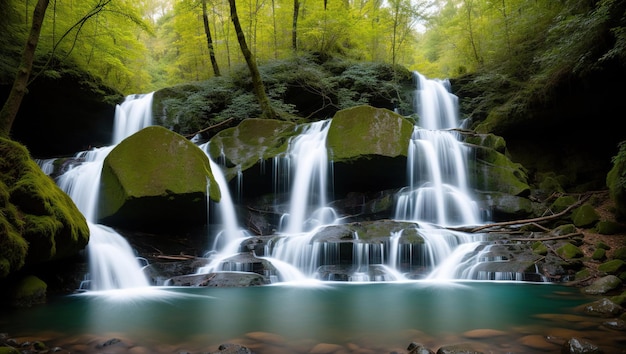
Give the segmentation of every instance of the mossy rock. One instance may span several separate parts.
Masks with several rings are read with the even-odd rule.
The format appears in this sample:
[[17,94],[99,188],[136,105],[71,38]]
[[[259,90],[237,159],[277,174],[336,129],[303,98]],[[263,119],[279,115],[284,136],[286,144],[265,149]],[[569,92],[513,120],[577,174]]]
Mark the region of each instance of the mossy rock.
[[471,144],[480,146],[488,148],[496,151],[505,155],[506,151],[506,142],[504,138],[490,133],[488,134],[473,134],[465,137],[464,142]]
[[538,242],[533,243],[532,248],[533,253],[544,256],[548,254],[548,249],[546,245],[542,242],[536,241]]
[[89,229],[85,218],[68,195],[60,189],[50,177],[44,174],[37,164],[31,158],[27,149],[19,143],[6,139],[0,139],[0,216],[0,235],[5,236],[0,238],[0,279],[26,265],[33,265],[52,260],[56,260],[74,256],[86,246],[89,240]]
[[613,256],[614,259],[620,259],[626,261],[626,247],[620,247],[614,251]]
[[577,232],[576,226],[572,224],[565,224],[557,227],[552,230],[552,233],[556,236],[558,236],[572,234]]
[[221,196],[219,188],[210,169],[210,163],[205,153],[194,144],[178,134],[159,126],[152,126],[143,129],[125,139],[114,148],[104,160],[101,176],[101,184],[98,211],[98,220],[105,224],[136,230],[141,228],[156,229],[163,227],[189,227],[206,224],[207,211],[207,184],[209,188],[209,195],[212,200],[219,201]]
[[604,249],[599,248],[595,250],[594,251],[591,257],[593,260],[597,260],[600,261],[606,259],[606,250]]
[[296,125],[290,122],[268,119],[249,118],[241,122],[238,126],[222,130],[213,137],[209,144],[209,154],[214,161],[223,160],[226,168],[225,176],[228,181],[239,171],[244,171],[261,161],[275,157],[287,151],[289,140],[297,134]]
[[471,183],[476,188],[485,191],[490,191],[508,194],[515,196],[528,196],[530,193],[530,187],[528,183],[528,179],[527,172],[522,165],[511,161],[507,156],[493,149],[480,146],[472,146],[474,159],[468,159],[468,174],[472,180]]
[[551,211],[555,213],[561,212],[577,202],[577,199],[572,196],[568,195],[564,196],[562,196],[557,198],[550,206]]
[[614,259],[606,262],[598,266],[598,270],[605,273],[610,274],[616,275],[624,271],[626,271],[626,262],[622,260],[618,259]]
[[605,235],[613,235],[618,233],[624,231],[624,226],[621,224],[613,221],[601,220],[595,226],[596,231],[600,234]]
[[21,279],[15,286],[12,293],[12,304],[17,307],[29,307],[36,304],[46,303],[46,298],[47,284],[37,277],[32,275],[30,275]]
[[374,155],[389,157],[407,156],[408,147],[414,126],[409,120],[387,109],[376,108],[367,105],[363,105],[338,111],[334,116],[328,131],[327,144],[330,159],[335,162],[348,162]]
[[598,212],[589,204],[586,203],[581,206],[573,210],[571,218],[575,226],[580,227],[591,227],[595,225],[600,219]]
[[555,251],[560,256],[566,259],[573,259],[580,258],[584,256],[584,254],[580,248],[570,243],[565,243]]

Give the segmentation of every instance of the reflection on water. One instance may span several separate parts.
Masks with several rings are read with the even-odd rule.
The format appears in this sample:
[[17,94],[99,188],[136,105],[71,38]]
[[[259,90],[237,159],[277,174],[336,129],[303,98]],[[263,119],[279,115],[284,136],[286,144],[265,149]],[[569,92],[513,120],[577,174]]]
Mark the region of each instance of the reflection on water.
[[[286,284],[245,288],[155,288],[93,292],[60,298],[50,304],[0,316],[0,332],[9,332],[11,336],[32,335],[45,331],[57,333],[60,338],[87,335],[118,337],[142,347],[195,348],[199,350],[215,350],[220,343],[233,342],[254,346],[254,340],[261,341],[273,338],[274,344],[298,352],[295,348],[311,347],[319,342],[389,351],[394,348],[405,350],[411,341],[430,343],[434,349],[471,330],[492,329],[514,333],[505,340],[534,331],[541,332],[552,325],[545,314],[572,314],[574,307],[591,300],[579,294],[578,290],[557,285],[510,282],[439,282],[415,281],[396,283],[310,283],[305,286]],[[503,345],[498,338],[481,338],[480,343]],[[257,347],[255,353],[263,353],[263,347]]]

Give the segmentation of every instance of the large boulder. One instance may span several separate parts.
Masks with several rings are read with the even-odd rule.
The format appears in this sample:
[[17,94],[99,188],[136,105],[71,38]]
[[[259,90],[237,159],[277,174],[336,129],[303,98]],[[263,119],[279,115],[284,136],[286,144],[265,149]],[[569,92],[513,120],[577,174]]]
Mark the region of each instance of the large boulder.
[[[413,131],[413,123],[404,117],[389,110],[363,105],[338,111],[333,118],[328,132],[327,141],[329,160],[333,161],[335,180],[335,192],[338,197],[353,191],[370,191],[395,188],[400,188],[406,184],[406,178],[405,173],[409,142]],[[400,173],[389,173],[396,170]]]
[[335,162],[341,162],[352,161],[376,155],[391,157],[406,156],[408,152],[409,141],[413,130],[413,124],[402,116],[387,109],[375,108],[371,106],[363,105],[339,111],[333,117],[327,138],[327,146],[330,158]]
[[245,171],[255,164],[274,157],[287,151],[289,139],[297,134],[296,125],[291,122],[269,119],[250,118],[243,121],[237,126],[220,131],[209,142],[209,154],[213,160],[222,160],[226,168],[225,174],[228,181],[239,171]]
[[0,278],[4,278],[26,266],[36,265],[48,261],[64,259],[77,255],[87,245],[89,238],[89,230],[86,220],[69,196],[60,189],[51,178],[44,174],[37,164],[30,157],[28,150],[19,143],[6,139],[0,139]]
[[220,201],[220,191],[211,171],[209,160],[205,153],[194,144],[180,135],[160,126],[147,127],[125,139],[110,152],[103,163],[98,210],[98,218],[101,223],[133,230],[166,230],[171,228],[182,229],[196,227],[207,223],[207,184],[209,188],[209,197],[215,201]]

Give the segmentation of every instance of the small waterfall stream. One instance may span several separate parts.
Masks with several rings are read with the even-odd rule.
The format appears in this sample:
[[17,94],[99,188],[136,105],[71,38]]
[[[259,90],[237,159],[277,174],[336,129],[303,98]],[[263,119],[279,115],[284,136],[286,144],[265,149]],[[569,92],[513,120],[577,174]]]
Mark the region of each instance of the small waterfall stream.
[[86,249],[89,259],[89,278],[86,282],[89,289],[94,291],[143,287],[149,286],[148,280],[141,269],[141,265],[127,241],[112,228],[96,223],[98,198],[100,182],[100,175],[104,160],[111,150],[126,137],[151,124],[152,114],[150,108],[152,104],[152,94],[129,96],[122,104],[117,106],[114,129],[114,145],[98,148],[77,153],[75,157],[82,162],[74,166],[58,178],[57,183],[72,199],[88,221],[90,232],[90,239]]

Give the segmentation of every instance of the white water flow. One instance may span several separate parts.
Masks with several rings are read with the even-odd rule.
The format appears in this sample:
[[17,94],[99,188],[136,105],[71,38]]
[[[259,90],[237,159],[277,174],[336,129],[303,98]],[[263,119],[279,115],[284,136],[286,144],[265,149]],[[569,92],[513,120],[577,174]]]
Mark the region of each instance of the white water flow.
[[100,175],[104,160],[113,147],[125,138],[145,127],[151,125],[151,117],[152,93],[149,94],[129,96],[122,104],[117,106],[114,127],[114,145],[80,152],[76,156],[82,163],[75,166],[59,177],[57,182],[60,188],[69,195],[88,221],[90,232],[90,238],[87,248],[89,260],[89,289],[94,291],[143,287],[150,286],[143,272],[140,264],[127,241],[111,228],[96,223],[98,198],[100,181]]
[[445,279],[464,278],[466,274],[461,274],[465,257],[479,246],[482,237],[478,235],[470,235],[449,231],[435,226],[478,225],[482,223],[479,208],[472,198],[468,183],[467,167],[468,153],[467,148],[460,142],[458,133],[451,129],[460,127],[458,108],[458,98],[449,92],[449,83],[446,81],[426,79],[423,75],[415,72],[416,94],[415,110],[419,117],[419,124],[415,126],[409,145],[407,161],[407,173],[408,185],[399,193],[396,206],[395,218],[399,220],[408,220],[420,222],[420,234],[427,240],[429,257],[435,269],[429,274],[429,279]]
[[210,251],[213,255],[212,261],[206,266],[199,268],[197,274],[204,274],[219,270],[222,260],[239,252],[240,244],[249,236],[247,231],[240,227],[237,220],[237,216],[234,204],[227,181],[220,165],[215,162],[211,157],[209,153],[209,142],[199,145],[200,149],[205,152],[209,160],[211,171],[216,182],[218,184],[221,196],[220,200],[217,204],[218,217],[221,225],[221,229],[217,234],[213,245]]
[[[319,255],[319,247],[324,247],[317,242],[311,242],[311,238],[319,227],[337,223],[337,215],[334,209],[328,206],[329,180],[333,181],[330,175],[326,139],[331,120],[325,120],[308,124],[300,135],[290,141],[289,149],[286,155],[280,159],[275,160],[276,164],[285,164],[287,168],[278,167],[275,171],[287,171],[286,176],[276,174],[274,185],[281,186],[288,185],[290,196],[287,212],[282,216],[279,233],[284,236],[265,248],[266,259],[271,261],[276,265],[288,264],[296,268],[300,272],[288,272],[282,271],[283,276],[291,280],[301,281],[312,276],[320,264]],[[285,266],[278,266],[277,270],[285,269]]]
[[331,120],[325,120],[312,123],[298,136],[291,141],[289,150],[286,158],[291,169],[290,174],[295,177],[287,179],[293,182],[290,189],[291,197],[289,203],[289,212],[282,217],[285,225],[281,225],[281,232],[288,234],[297,234],[309,231],[318,226],[335,223],[336,215],[332,209],[327,207],[328,199],[329,164],[326,146],[326,138]]

